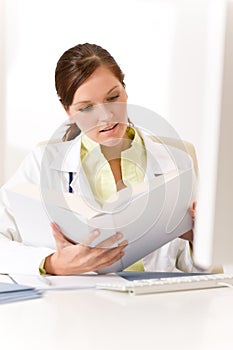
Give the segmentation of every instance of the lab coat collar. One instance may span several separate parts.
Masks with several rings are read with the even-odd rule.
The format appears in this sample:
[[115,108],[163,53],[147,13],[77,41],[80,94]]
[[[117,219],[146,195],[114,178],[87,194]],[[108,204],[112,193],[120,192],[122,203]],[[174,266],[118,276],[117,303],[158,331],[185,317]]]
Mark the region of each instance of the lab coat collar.
[[140,134],[144,142],[147,154],[147,166],[146,173],[148,178],[152,178],[151,177],[160,175],[171,171],[177,168],[176,164],[173,158],[171,153],[165,145],[154,141],[153,136],[140,131]]
[[[144,142],[146,150],[147,156],[147,174],[150,178],[152,174],[156,176],[170,171],[177,168],[172,155],[164,145],[156,142],[152,139],[151,135],[146,134],[140,130],[137,129],[137,131],[142,138]],[[73,140],[59,143],[55,145],[57,151],[54,156],[50,165],[50,168],[61,171],[66,172],[76,172],[80,171],[80,163],[81,135],[80,135]]]
[[56,170],[64,172],[77,172],[80,168],[81,159],[80,161],[81,144],[82,140],[85,146],[87,147],[88,151],[95,151],[97,157],[100,151],[98,144],[90,139],[82,133],[74,139],[70,141],[62,142],[57,143],[48,145],[48,151],[52,149],[52,160],[50,164],[50,168]]
[[80,135],[73,140],[64,142],[61,142],[55,145],[56,149],[56,152],[50,164],[50,168],[56,170],[64,172],[77,172],[79,168],[80,164],[80,155],[81,139]]

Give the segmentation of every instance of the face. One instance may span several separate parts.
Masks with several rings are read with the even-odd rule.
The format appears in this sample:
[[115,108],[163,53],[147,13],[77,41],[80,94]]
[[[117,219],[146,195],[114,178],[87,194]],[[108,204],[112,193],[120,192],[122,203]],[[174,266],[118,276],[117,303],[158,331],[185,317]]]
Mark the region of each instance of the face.
[[125,90],[120,81],[115,77],[111,71],[103,67],[98,67],[94,72],[75,92],[72,104],[67,112],[71,121],[76,123],[82,132],[83,132],[94,141],[102,145],[111,146],[118,144],[121,139],[125,136],[126,132],[128,118],[127,115],[127,108],[126,104],[127,100],[127,95]]

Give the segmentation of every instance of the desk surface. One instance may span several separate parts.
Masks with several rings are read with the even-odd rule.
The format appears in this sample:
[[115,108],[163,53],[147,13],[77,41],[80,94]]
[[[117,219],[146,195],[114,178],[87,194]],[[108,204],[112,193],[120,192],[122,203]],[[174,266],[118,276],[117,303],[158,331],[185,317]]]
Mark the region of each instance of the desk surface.
[[218,289],[168,293],[139,296],[133,296],[115,292],[95,290],[61,291],[48,291],[42,299],[13,303],[0,306],[0,344],[2,349],[7,350],[15,349],[20,350],[74,349],[89,350],[141,349],[146,350],[154,349],[163,350],[171,349],[188,350],[233,350],[233,290],[229,288],[220,288]]

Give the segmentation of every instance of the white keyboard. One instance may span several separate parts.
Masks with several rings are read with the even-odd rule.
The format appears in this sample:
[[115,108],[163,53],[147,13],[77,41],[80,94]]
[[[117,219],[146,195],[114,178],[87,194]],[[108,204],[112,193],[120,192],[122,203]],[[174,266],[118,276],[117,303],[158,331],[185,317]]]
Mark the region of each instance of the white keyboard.
[[124,281],[116,283],[97,283],[97,289],[102,289],[121,292],[128,292],[131,294],[136,295],[154,293],[190,290],[210,288],[224,287],[228,286],[233,288],[233,274],[212,274],[208,275],[198,275],[166,278],[154,279],[137,280],[124,282]]

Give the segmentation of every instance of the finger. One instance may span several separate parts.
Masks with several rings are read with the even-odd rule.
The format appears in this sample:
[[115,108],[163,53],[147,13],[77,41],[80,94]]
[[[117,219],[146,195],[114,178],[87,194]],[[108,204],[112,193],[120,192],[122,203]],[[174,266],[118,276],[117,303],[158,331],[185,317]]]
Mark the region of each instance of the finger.
[[100,260],[100,263],[96,266],[96,270],[98,270],[107,266],[110,266],[111,265],[122,258],[124,255],[125,254],[124,251],[122,251],[120,252],[114,256],[110,258],[109,257],[105,257],[105,259]]
[[92,256],[95,260],[99,262],[100,261],[108,259],[108,260],[110,259],[121,252],[128,244],[128,241],[126,240],[122,242],[116,247],[108,248],[101,247],[97,247],[93,248],[91,252]]
[[128,241],[126,240],[122,242],[116,247],[108,248],[101,247],[97,247],[93,249],[93,256],[98,257],[98,258],[102,256],[103,257],[105,257],[110,258],[114,256],[120,252],[128,245]]
[[90,246],[93,241],[100,235],[100,233],[98,229],[96,229],[92,231],[84,238],[85,239],[81,242],[80,243],[81,245],[86,246]]
[[189,213],[192,217],[193,219],[195,217],[196,211],[196,206],[197,202],[195,201],[193,201],[192,206],[189,210]]
[[59,227],[56,223],[51,223],[51,226],[53,231],[53,235],[55,239],[57,250],[60,250],[68,246],[74,245],[71,242],[65,238],[62,232]]
[[115,232],[117,233],[107,239],[98,244],[97,247],[102,248],[109,248],[111,247],[121,239],[123,238],[123,234],[120,232]]
[[128,244],[128,240],[126,240],[122,241],[120,244],[119,242],[119,246],[124,246],[125,248]]
[[189,213],[192,217],[193,219],[195,216],[195,210],[191,209],[189,209]]

